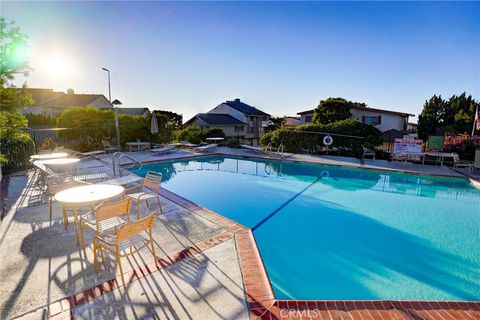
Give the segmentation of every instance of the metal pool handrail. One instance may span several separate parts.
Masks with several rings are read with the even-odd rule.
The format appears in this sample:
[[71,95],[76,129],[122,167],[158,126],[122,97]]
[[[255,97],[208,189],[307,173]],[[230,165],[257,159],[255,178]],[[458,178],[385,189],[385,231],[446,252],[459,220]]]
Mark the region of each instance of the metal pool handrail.
[[118,156],[118,165],[119,169],[118,172],[120,177],[122,174],[121,167],[120,169],[121,163],[121,159],[124,157],[128,158],[129,160],[133,161],[133,164],[126,168],[131,168],[137,165],[139,166],[139,168],[131,172],[141,171],[143,164],[139,161],[133,157],[129,155],[122,152],[115,152],[112,157],[113,174],[116,176],[116,169],[117,165],[116,160]]

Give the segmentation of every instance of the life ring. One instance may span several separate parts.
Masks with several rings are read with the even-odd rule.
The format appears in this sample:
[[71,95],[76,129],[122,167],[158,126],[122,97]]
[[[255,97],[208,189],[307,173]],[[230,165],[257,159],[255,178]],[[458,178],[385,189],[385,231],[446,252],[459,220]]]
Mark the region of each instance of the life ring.
[[326,135],[323,139],[323,143],[325,146],[329,146],[332,145],[333,141],[333,139],[330,135]]

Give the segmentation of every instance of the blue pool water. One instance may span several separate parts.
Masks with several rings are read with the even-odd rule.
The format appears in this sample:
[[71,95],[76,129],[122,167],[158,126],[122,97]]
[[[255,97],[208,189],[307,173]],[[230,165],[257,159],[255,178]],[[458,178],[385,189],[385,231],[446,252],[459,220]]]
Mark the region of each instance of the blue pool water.
[[277,298],[282,299],[382,299],[409,300],[480,300],[480,192],[463,179],[426,176],[288,162],[273,162],[215,156],[180,161],[146,164],[137,174],[144,175],[149,169],[163,173],[163,187],[253,229],[256,240]]

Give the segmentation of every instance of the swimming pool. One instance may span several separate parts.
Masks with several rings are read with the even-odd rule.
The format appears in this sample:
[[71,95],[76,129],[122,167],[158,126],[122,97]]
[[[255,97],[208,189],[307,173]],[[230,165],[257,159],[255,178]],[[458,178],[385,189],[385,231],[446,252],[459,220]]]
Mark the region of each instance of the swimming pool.
[[201,205],[219,213],[252,229],[277,299],[401,300],[480,300],[480,190],[475,189],[466,179],[425,176],[401,173],[310,164],[212,156],[147,164],[136,174],[143,176],[149,169],[163,173],[163,187]]

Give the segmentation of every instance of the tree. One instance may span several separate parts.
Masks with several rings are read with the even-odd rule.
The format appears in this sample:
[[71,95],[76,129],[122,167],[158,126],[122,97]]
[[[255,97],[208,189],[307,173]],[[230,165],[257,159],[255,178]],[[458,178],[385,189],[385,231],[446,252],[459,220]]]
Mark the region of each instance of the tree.
[[318,106],[314,109],[313,123],[320,124],[327,124],[338,121],[347,119],[351,117],[350,109],[355,103],[342,98],[329,98],[325,100],[321,100]]
[[162,110],[154,110],[153,113],[154,113],[158,116],[159,115],[163,115],[167,117],[170,120],[171,124],[169,125],[173,126],[174,129],[178,129],[182,126],[183,122],[183,116],[180,114],[174,112]]
[[446,132],[462,133],[469,132],[472,127],[475,115],[475,110],[479,103],[473,99],[471,95],[468,95],[464,92],[458,96],[454,95],[447,101],[443,99],[440,95],[435,95],[427,101],[425,103],[418,120],[418,127],[419,137],[423,139],[427,139],[429,135],[442,135]]
[[439,95],[435,95],[427,101],[425,101],[422,111],[418,119],[418,129],[419,137],[423,139],[427,139],[429,134],[439,134],[440,126],[443,121],[443,115],[446,109],[447,102]]
[[266,132],[270,132],[280,128],[284,126],[285,122],[285,117],[277,117],[273,116],[269,118],[269,123],[267,129],[266,127]]
[[[7,22],[4,18],[0,18],[0,101],[0,143],[27,142],[31,139],[23,130],[28,123],[25,117],[17,111],[33,103],[33,100],[26,90],[26,83],[19,89],[14,86],[11,82],[14,78],[14,74],[26,70],[27,66],[26,56],[24,55],[26,44],[26,37],[15,24],[14,22]],[[5,163],[7,160],[5,156],[0,153],[0,163]]]

